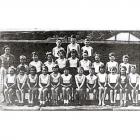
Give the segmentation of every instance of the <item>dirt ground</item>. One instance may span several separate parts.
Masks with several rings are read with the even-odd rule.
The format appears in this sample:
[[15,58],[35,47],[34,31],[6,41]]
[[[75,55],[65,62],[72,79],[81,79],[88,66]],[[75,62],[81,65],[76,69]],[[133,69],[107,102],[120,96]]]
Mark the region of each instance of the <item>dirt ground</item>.
[[104,107],[95,105],[81,106],[54,106],[40,107],[36,106],[32,107],[24,106],[14,106],[16,105],[10,106],[0,105],[0,110],[3,111],[140,111],[140,106],[130,106],[126,107],[112,106],[102,106]]

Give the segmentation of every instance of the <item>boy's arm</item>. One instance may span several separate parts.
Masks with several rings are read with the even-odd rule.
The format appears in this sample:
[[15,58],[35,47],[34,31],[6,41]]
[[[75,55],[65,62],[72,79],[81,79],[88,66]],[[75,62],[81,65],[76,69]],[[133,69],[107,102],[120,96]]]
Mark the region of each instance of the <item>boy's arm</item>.
[[67,59],[70,51],[69,48],[69,44],[67,47],[67,52],[66,57]]
[[116,84],[114,88],[116,88],[118,86],[119,82],[119,75],[118,75]]
[[54,87],[57,88],[61,83],[61,77],[60,75],[59,81],[57,85]]
[[109,79],[110,76],[108,74],[108,84],[110,88],[115,88],[111,86],[110,83],[110,77]]
[[76,76],[75,75],[75,79],[76,85],[79,89],[80,87],[77,80]]
[[133,88],[134,88],[132,84],[131,83],[131,79],[129,75],[129,85]]
[[84,85],[86,78],[85,76],[80,86],[80,88]]
[[99,80],[99,76],[97,74],[97,81],[100,87],[103,87],[100,82]]
[[34,87],[37,87],[38,81],[39,79],[37,75],[35,86],[34,84]]
[[42,84],[41,83],[41,79],[39,75],[39,87],[42,88],[43,88]]
[[27,79],[27,84],[30,90],[31,87],[30,84],[29,76]]
[[21,90],[19,81],[18,76],[16,80],[17,82],[17,87],[20,91]]
[[47,89],[50,85],[50,74],[48,78],[48,83],[47,83],[46,87]]
[[86,79],[86,84],[89,90],[90,89],[91,89],[88,83],[88,79]]
[[72,77],[71,75],[69,87],[73,86],[72,85],[72,80],[73,82]]
[[106,86],[108,82],[108,77],[106,73],[105,81],[105,85],[103,86]]
[[135,87],[136,89],[139,84],[139,75],[137,75],[136,83]]
[[54,89],[55,87],[52,83],[52,78],[50,74],[50,84]]
[[26,77],[21,87],[22,90],[27,82],[27,78],[29,77]]
[[4,84],[7,89],[8,87],[7,83],[8,79],[6,75],[6,82],[5,80]]
[[54,48],[53,47],[52,52],[53,56],[55,56]]
[[97,83],[97,78],[94,83],[93,88],[95,88]]

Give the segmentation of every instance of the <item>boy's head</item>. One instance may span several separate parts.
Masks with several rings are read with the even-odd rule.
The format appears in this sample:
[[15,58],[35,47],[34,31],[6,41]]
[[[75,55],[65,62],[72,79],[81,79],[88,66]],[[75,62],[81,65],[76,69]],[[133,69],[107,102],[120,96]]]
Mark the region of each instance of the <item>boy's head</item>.
[[5,54],[9,55],[10,53],[10,47],[7,45],[6,44],[3,48],[3,49],[5,53]]
[[128,63],[129,57],[128,55],[123,55],[123,63]]
[[79,75],[83,74],[84,70],[83,67],[78,67],[78,74],[81,74]]
[[76,36],[75,35],[71,35],[71,42],[72,44],[76,43]]
[[59,48],[61,46],[62,42],[62,40],[61,39],[57,39],[56,42],[56,44]]
[[116,67],[112,67],[111,69],[111,73],[117,73],[117,68]]
[[32,52],[32,58],[34,61],[38,61],[38,54],[36,52]]
[[97,54],[96,52],[95,56],[95,60],[96,62],[100,62],[100,54]]
[[51,52],[48,52],[46,53],[47,61],[51,62],[53,60],[53,56]]
[[105,73],[105,66],[100,66],[99,69],[100,74],[101,73]]
[[60,50],[58,53],[59,57],[61,58],[65,57],[65,51],[64,50]]
[[56,72],[54,73],[58,72],[59,68],[59,67],[56,63],[53,68],[53,72]]
[[136,65],[132,65],[131,68],[131,73],[136,73]]
[[89,46],[90,42],[88,39],[84,39],[86,40],[84,42],[85,46]]
[[31,66],[30,69],[30,74],[34,74],[32,75],[36,74],[36,67],[35,66]]
[[71,57],[74,58],[76,57],[77,53],[77,51],[73,49],[72,49],[71,53]]
[[122,74],[126,74],[126,72],[127,68],[124,66],[123,65],[120,69],[120,73]]
[[69,68],[67,66],[64,70],[64,74],[67,75],[69,74]]
[[93,67],[92,66],[89,70],[89,72],[91,75],[95,74],[95,68]]
[[84,52],[83,53],[83,59],[87,59],[88,57],[88,52],[86,51]]
[[24,75],[25,71],[26,73],[26,68],[23,66],[22,65],[19,69],[19,73],[20,75]]
[[48,72],[48,67],[46,66],[42,66],[42,74],[46,75]]
[[109,57],[110,61],[113,61],[111,62],[115,61],[115,54],[116,53],[112,52],[110,54],[109,52]]
[[8,73],[12,75],[15,73],[16,69],[12,66],[8,68]]
[[26,62],[26,56],[22,55],[20,57],[20,63],[23,64]]

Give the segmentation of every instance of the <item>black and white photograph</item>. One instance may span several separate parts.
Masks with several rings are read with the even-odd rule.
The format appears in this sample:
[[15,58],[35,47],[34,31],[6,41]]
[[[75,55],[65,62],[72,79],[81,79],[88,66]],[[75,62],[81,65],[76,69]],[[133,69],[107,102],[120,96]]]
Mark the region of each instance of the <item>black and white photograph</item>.
[[136,110],[140,110],[140,55],[140,31],[122,31],[124,30],[116,31],[111,30],[97,31],[99,30],[83,31],[10,31],[1,31],[0,34],[0,79],[0,110],[13,110],[48,111],[53,111],[57,110],[62,111],[103,111]]
[[135,140],[139,139],[139,135],[140,95],[140,15],[139,0],[0,0],[0,139],[5,140],[42,140],[46,139],[57,140],[88,140],[92,139],[103,140]]

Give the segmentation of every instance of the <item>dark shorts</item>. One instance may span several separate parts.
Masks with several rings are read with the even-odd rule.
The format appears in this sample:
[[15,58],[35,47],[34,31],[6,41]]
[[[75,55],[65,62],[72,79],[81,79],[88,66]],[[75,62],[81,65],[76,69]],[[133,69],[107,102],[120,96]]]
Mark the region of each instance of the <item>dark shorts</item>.
[[89,71],[84,71],[84,75],[87,75],[85,76],[89,75]]
[[[94,84],[89,84],[87,85],[91,88],[93,88]],[[97,87],[96,85],[94,89],[97,89]]]
[[[132,86],[135,87],[136,85],[136,83],[132,83]],[[138,90],[139,86],[139,85],[135,88]],[[132,90],[133,88],[132,89],[131,85],[129,89]]]
[[[28,92],[29,87],[28,86],[26,83],[23,89],[25,91],[23,92]],[[22,85],[22,84],[21,82],[20,85],[20,89]],[[17,90],[19,90],[18,88]]]
[[[115,87],[116,83],[111,83],[109,84],[113,87]],[[118,85],[115,89],[117,90],[119,89],[119,87]],[[112,88],[109,86],[108,87],[111,91]],[[113,90],[114,90],[114,89],[113,89]]]
[[[13,83],[8,83],[7,86],[9,87],[13,85]],[[16,85],[12,87],[12,90],[16,90],[17,86],[16,88]]]
[[34,87],[35,83],[30,83],[30,86],[31,88]]
[[[83,89],[86,89],[86,85],[85,82],[81,88]],[[76,88],[78,88],[77,85]],[[80,85],[80,84],[79,83],[79,85]]]
[[59,68],[59,73],[62,74],[64,73],[64,68]]
[[121,85],[123,89],[127,89],[128,88],[128,84],[126,87],[126,83],[121,83]]
[[77,73],[77,68],[73,67],[71,67],[70,66],[69,71],[72,76],[75,76]]

